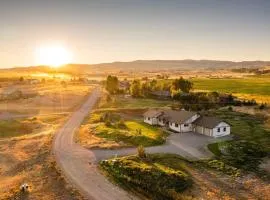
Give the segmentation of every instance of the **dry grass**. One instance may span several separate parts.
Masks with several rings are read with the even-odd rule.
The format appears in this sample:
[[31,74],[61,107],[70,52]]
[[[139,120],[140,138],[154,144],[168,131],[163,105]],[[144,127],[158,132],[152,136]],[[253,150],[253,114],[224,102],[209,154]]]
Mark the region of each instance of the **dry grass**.
[[94,131],[93,130],[91,125],[89,124],[85,124],[87,125],[82,125],[78,131],[77,135],[76,133],[76,138],[77,142],[81,145],[86,148],[93,148],[112,149],[116,149],[122,147],[127,147],[130,145],[125,145],[124,143],[106,140],[106,139],[96,136]]
[[[0,142],[0,193],[0,199],[32,199],[43,200],[64,199],[62,200],[71,199],[82,199],[78,193],[69,186],[67,184],[57,168],[52,155],[50,151],[52,142],[52,136],[47,135],[32,138],[4,141]],[[30,186],[30,192],[26,194],[19,192],[19,186],[23,183],[28,183]]]
[[0,120],[0,139],[7,138],[12,138],[14,139],[19,137],[22,138],[28,138],[29,136],[46,135],[54,133],[57,127],[65,121],[67,117],[67,115],[46,115],[42,116],[39,116],[27,118],[23,118],[4,120]]
[[58,82],[47,83],[34,85],[29,84],[23,85],[16,84],[3,86],[0,90],[0,94],[3,94],[4,91],[13,90],[20,90],[23,94],[32,93],[36,93],[38,94],[30,98],[24,99],[12,100],[4,101],[0,101],[0,112],[10,112],[28,114],[43,114],[55,112],[63,112],[72,111],[85,99],[86,95],[90,92],[93,87],[92,85],[82,83],[80,84],[74,84],[70,83],[65,87]]

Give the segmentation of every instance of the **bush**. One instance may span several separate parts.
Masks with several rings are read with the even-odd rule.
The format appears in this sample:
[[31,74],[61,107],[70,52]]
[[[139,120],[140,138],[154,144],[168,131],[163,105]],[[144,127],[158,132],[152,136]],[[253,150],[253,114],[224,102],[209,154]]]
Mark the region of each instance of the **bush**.
[[211,168],[215,169],[219,171],[221,171],[226,174],[231,175],[236,177],[240,175],[240,170],[234,167],[228,165],[223,162],[224,161],[218,160],[211,160],[207,162],[207,166]]
[[142,158],[146,158],[146,155],[144,147],[141,145],[140,144],[137,148],[137,151],[138,157]]
[[109,119],[108,118],[105,122],[105,124],[107,127],[111,126],[111,123]]
[[124,120],[122,119],[118,121],[117,126],[119,128],[123,129],[127,128]]
[[173,195],[176,193],[181,192],[191,185],[191,181],[186,174],[179,170],[175,170],[170,168],[165,168],[159,167],[148,161],[138,159],[138,157],[128,157],[106,161],[101,162],[101,167],[120,184],[124,187],[131,189],[137,192],[146,196],[150,199],[159,200],[169,199],[173,199]]
[[257,169],[261,162],[263,157],[265,157],[267,154],[259,144],[245,141],[236,141],[228,143],[228,144],[225,149],[225,153],[221,154],[221,159],[226,163],[235,167],[240,168],[247,170],[253,171]]

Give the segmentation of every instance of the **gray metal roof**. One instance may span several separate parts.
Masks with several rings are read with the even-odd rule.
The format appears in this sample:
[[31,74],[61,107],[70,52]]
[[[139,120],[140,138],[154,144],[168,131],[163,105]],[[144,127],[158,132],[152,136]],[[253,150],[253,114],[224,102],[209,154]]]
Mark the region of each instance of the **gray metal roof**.
[[160,110],[156,109],[152,109],[147,111],[142,115],[146,117],[152,117],[150,118],[157,117],[158,117],[164,113]]
[[216,127],[219,123],[224,122],[223,120],[215,117],[210,117],[202,116],[200,117],[192,123],[198,126],[206,127],[207,128],[211,128],[211,129]]
[[174,110],[166,110],[165,112],[164,110],[164,114],[160,117],[170,122],[172,122],[182,124],[186,122],[186,121],[198,113],[194,112],[193,112],[182,110],[178,111]]

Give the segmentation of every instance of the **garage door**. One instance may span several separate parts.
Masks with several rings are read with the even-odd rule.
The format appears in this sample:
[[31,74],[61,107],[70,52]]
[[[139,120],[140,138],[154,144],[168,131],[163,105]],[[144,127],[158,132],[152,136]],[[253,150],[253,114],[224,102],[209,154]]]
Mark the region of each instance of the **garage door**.
[[195,128],[195,132],[198,133],[203,134],[203,127],[197,126]]

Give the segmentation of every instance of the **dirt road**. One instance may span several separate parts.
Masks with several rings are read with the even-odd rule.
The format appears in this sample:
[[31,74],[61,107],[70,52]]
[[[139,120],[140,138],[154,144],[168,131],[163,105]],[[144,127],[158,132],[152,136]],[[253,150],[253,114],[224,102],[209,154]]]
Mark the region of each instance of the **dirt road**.
[[65,124],[58,132],[55,138],[54,142],[53,151],[56,157],[56,160],[62,171],[69,181],[85,195],[88,199],[101,200],[115,200],[138,199],[127,192],[119,188],[108,181],[104,176],[100,174],[97,168],[96,162],[96,158],[94,153],[80,146],[74,142],[73,137],[76,130],[80,125],[85,117],[93,107],[99,97],[100,93],[100,89],[96,88],[92,93],[87,100],[77,111],[72,114],[70,118]]

